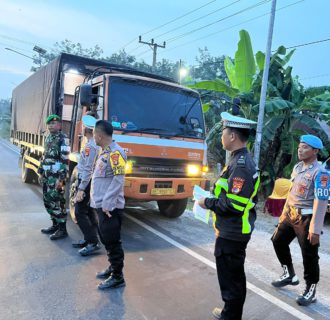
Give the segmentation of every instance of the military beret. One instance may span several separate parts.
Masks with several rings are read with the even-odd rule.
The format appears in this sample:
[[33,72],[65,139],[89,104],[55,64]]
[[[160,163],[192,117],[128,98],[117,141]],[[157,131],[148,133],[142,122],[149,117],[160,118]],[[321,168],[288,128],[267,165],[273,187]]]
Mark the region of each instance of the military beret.
[[51,121],[55,120],[56,121],[61,121],[61,119],[58,115],[54,114],[49,115],[46,119],[46,124],[47,124]]
[[302,135],[300,139],[301,144],[302,143],[305,143],[312,147],[312,148],[319,149],[323,149],[323,144],[321,140],[321,139],[316,136],[312,135]]
[[94,129],[95,127],[96,122],[97,122],[96,118],[95,118],[92,116],[88,115],[84,115],[82,118],[82,122],[85,127],[89,129]]
[[223,112],[221,113],[222,123],[224,128],[228,127],[232,128],[251,129],[254,125],[258,124],[257,123],[251,120],[229,114],[228,112]]

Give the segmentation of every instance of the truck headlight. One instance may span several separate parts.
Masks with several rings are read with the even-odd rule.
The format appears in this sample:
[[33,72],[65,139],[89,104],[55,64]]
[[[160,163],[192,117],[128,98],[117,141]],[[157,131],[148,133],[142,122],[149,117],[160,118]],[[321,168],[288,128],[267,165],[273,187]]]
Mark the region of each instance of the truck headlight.
[[196,176],[200,174],[200,166],[198,165],[193,164],[189,164],[187,167],[187,172],[188,176]]
[[125,170],[125,174],[131,174],[133,170],[133,162],[131,161],[127,161],[126,163]]

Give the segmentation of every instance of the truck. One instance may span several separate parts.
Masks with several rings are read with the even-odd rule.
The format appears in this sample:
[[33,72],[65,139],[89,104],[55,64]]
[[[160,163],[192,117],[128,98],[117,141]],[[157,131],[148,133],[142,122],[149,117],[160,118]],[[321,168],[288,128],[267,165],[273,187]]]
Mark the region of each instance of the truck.
[[[82,116],[89,112],[93,112],[96,118],[110,121],[114,129],[113,139],[125,150],[128,159],[126,167],[124,191],[126,200],[157,202],[160,213],[170,218],[178,217],[185,211],[188,198],[192,196],[192,188],[196,185],[208,189],[209,181],[204,177],[208,170],[206,156],[205,125],[199,93],[181,85],[172,79],[154,74],[139,71],[133,68],[70,54],[62,53],[55,59],[38,70],[13,90],[12,103],[11,142],[18,146],[21,154],[20,161],[22,182],[33,183],[37,181],[37,171],[44,149],[46,130],[45,118],[51,114],[58,114],[62,120],[62,130],[70,139],[71,148],[68,178],[69,190],[72,190],[77,178],[77,165],[84,142],[82,134]],[[73,192],[69,192],[68,198],[71,214],[73,210]]]

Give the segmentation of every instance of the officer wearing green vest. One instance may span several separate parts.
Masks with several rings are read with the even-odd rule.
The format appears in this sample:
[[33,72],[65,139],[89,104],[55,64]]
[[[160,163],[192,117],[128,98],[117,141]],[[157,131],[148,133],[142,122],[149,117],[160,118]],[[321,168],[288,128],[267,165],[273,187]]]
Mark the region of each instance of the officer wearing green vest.
[[66,222],[67,216],[65,204],[65,193],[64,189],[68,168],[70,148],[69,140],[65,134],[61,130],[61,119],[57,114],[53,114],[47,117],[46,122],[49,133],[46,137],[44,144],[44,153],[38,171],[40,177],[43,185],[43,197],[44,205],[52,221],[52,225],[50,227],[41,229],[41,232],[45,234],[49,234],[51,240],[56,240],[67,237]]
[[213,190],[215,197],[200,199],[198,203],[201,207],[213,210],[215,219],[214,224],[216,233],[215,252],[217,272],[222,298],[225,303],[223,309],[217,307],[213,311],[213,316],[217,319],[225,320],[229,319],[234,320],[241,320],[246,294],[246,280],[244,266],[247,243],[249,242],[256,218],[255,203],[256,205],[256,196],[260,181],[256,167],[254,162],[246,147],[251,129],[256,123],[253,121],[232,115],[226,112],[221,113],[223,130],[222,131],[222,144],[224,149],[230,152],[230,158],[228,163],[224,168]]

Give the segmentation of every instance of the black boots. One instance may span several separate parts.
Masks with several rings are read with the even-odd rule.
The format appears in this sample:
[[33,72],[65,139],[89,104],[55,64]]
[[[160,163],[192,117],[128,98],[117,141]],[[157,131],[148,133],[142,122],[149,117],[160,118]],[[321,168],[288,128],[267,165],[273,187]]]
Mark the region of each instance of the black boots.
[[297,276],[296,277],[295,272],[292,265],[291,266],[283,265],[283,273],[278,280],[273,281],[271,284],[275,287],[283,287],[287,285],[297,285],[299,284],[299,280]]
[[51,219],[52,221],[52,226],[49,226],[51,227],[41,229],[41,232],[44,234],[52,234],[56,232],[58,230],[59,226],[55,219]]
[[302,306],[307,306],[311,304],[312,303],[316,302],[316,296],[315,298],[316,290],[316,284],[307,284],[304,293],[298,296],[296,300],[297,303]]
[[66,228],[66,222],[62,223],[64,222],[58,224],[58,228],[55,233],[51,234],[50,239],[52,240],[56,240],[64,238],[68,236],[68,234]]
[[110,277],[113,271],[112,267],[110,266],[104,270],[101,271],[96,274],[96,278],[101,279],[106,279]]
[[112,273],[109,278],[108,278],[100,283],[99,282],[98,288],[99,290],[112,289],[113,289],[125,286],[126,285],[125,282],[123,275],[115,275]]
[[81,256],[88,256],[93,254],[99,250],[101,249],[101,247],[99,243],[94,244],[92,243],[88,243],[87,245],[78,251]]

